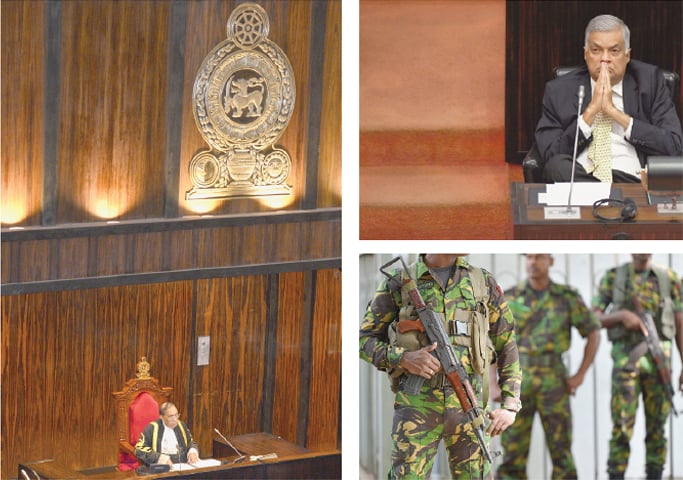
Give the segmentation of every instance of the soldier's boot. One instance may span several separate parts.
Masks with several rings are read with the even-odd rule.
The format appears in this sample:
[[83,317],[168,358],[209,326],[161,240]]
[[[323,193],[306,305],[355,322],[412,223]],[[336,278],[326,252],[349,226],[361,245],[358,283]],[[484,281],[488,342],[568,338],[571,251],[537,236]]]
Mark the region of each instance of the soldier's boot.
[[662,480],[663,467],[659,465],[646,465],[646,476],[647,480]]

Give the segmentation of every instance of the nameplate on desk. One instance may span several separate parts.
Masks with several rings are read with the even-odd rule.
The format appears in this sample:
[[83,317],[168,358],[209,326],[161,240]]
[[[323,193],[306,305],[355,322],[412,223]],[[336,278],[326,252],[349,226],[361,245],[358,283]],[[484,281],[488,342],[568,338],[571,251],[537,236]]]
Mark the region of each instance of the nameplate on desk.
[[581,217],[580,212],[580,208],[576,207],[558,206],[554,206],[550,207],[544,207],[544,218],[548,220],[553,219],[565,220],[580,219]]
[[274,459],[278,458],[277,454],[275,453],[268,453],[270,454],[256,455],[251,455],[249,458],[250,461],[261,461],[270,459]]
[[188,463],[176,463],[171,467],[171,471],[186,471],[193,470],[199,468],[212,467],[221,465],[221,461],[211,458],[206,459],[202,459],[192,464]]
[[583,205],[588,206],[592,205],[597,200],[610,197],[611,183],[595,182],[579,182],[573,184],[571,196],[571,202],[569,198],[570,183],[555,183],[546,185],[546,192],[538,192],[538,203],[550,206],[565,206],[569,203],[574,206],[579,206]]
[[671,204],[673,203],[657,203],[657,214],[683,214],[683,204],[681,203]]

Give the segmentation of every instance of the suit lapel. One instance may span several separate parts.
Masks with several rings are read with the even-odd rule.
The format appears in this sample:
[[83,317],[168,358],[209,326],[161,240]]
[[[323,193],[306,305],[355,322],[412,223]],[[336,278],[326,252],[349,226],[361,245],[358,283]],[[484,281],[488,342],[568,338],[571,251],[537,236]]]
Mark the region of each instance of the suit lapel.
[[635,80],[631,74],[627,70],[623,82],[623,90],[624,112],[633,117],[637,117],[639,113],[638,96],[638,88]]
[[[584,87],[585,97],[581,109],[581,113],[583,113],[588,105],[589,105],[592,99],[592,91],[590,78],[590,74],[586,70],[586,74],[581,77],[581,83]],[[577,103],[578,105],[578,98]]]

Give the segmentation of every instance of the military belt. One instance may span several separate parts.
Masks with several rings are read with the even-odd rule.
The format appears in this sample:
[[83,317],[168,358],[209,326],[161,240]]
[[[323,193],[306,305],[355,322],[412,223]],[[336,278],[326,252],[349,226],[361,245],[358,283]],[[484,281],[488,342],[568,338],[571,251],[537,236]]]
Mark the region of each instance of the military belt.
[[523,353],[519,353],[519,360],[521,368],[528,367],[553,367],[558,365],[562,363],[562,359],[561,354],[553,353],[548,353],[537,355],[530,355]]

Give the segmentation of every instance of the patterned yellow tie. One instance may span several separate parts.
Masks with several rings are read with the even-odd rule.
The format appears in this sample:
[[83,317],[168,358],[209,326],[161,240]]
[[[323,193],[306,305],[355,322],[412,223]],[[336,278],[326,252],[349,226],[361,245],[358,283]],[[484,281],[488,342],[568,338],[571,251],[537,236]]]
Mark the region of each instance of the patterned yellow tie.
[[594,170],[592,174],[602,182],[612,183],[611,141],[611,118],[602,112],[598,112],[594,119],[593,128],[593,140],[589,146],[588,155],[593,163]]

